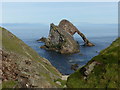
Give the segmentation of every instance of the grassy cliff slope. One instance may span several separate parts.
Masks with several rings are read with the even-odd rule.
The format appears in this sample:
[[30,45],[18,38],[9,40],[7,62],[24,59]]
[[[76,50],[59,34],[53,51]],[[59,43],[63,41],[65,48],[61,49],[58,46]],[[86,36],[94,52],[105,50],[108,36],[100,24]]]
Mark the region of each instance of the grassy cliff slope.
[[120,44],[120,38],[119,38],[113,42],[109,47],[101,51],[99,55],[94,57],[95,58],[91,58],[93,59],[89,61],[86,65],[79,69],[74,73],[69,76],[67,82],[67,86],[70,88],[118,88],[119,84],[119,80],[118,75],[119,75],[118,71],[120,71],[119,67],[118,69],[118,64],[120,60],[120,58],[117,57],[120,55],[120,53],[117,52],[120,52],[119,46]]
[[47,88],[60,87],[59,85],[54,82],[56,80],[60,78],[61,78],[61,74],[51,65],[49,61],[44,58],[40,57],[37,53],[23,42],[14,35],[5,29],[0,27],[0,31],[2,31],[2,49],[0,49],[0,53],[2,56],[2,77],[1,77],[3,82],[2,83],[3,88],[27,88],[31,87],[40,88]]

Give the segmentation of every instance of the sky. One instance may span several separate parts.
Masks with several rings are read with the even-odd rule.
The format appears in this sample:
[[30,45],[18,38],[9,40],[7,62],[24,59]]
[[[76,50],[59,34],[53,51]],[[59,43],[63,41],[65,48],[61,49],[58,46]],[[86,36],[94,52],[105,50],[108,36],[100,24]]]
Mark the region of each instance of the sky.
[[[1,23],[35,23],[48,24],[52,22],[58,24],[60,20],[65,19],[66,19],[74,23],[80,23],[80,22],[84,23],[101,24],[117,24],[118,20],[118,3],[116,2],[4,2],[2,3],[0,3],[1,4],[2,4],[2,14],[0,14],[0,21],[3,21]],[[1,12],[1,7],[0,10]]]

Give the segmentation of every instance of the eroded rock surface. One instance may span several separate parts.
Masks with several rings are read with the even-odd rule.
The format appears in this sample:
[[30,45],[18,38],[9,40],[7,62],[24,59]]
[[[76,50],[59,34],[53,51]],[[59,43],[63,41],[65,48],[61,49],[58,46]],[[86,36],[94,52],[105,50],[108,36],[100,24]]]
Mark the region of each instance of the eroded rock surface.
[[61,28],[57,26],[56,26],[52,23],[50,26],[50,32],[48,38],[44,39],[46,38],[43,38],[40,40],[45,42],[45,45],[40,48],[44,48],[48,50],[54,50],[54,51],[66,54],[70,53],[74,53],[79,52],[79,45],[74,39],[72,36],[73,35],[71,35]]
[[90,43],[87,38],[86,38],[84,34],[83,34],[70,22],[66,20],[62,20],[59,24],[58,26],[57,26],[52,23],[50,26],[50,30],[48,38],[45,38],[43,37],[37,41],[41,41],[45,43],[45,45],[40,47],[48,50],[53,50],[57,52],[59,52],[63,54],[76,53],[80,51],[79,49],[79,45],[78,42],[75,41],[73,37],[73,36],[76,32],[82,37],[84,41],[86,46],[94,46],[94,44]]
[[84,41],[85,42],[85,46],[94,46],[94,44],[93,44],[86,38],[84,34],[79,31],[72,23],[67,20],[62,20],[59,24],[60,29],[61,28],[70,34],[73,35],[76,33],[80,35]]

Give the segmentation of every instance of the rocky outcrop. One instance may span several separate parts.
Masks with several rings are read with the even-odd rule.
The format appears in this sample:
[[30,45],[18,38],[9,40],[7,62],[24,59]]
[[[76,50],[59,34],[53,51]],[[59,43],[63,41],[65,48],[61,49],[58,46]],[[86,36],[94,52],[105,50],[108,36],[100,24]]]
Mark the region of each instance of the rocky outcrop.
[[120,50],[119,46],[120,42],[120,37],[114,41],[109,47],[101,51],[100,54],[92,58],[92,60],[91,60],[84,66],[80,68],[75,72],[68,77],[67,83],[67,87],[72,88],[106,88],[104,89],[111,88],[117,88],[115,89],[119,88],[120,83],[119,80],[119,74],[118,74],[120,71],[118,63],[120,60],[118,57],[119,57],[120,53],[118,53]]
[[45,45],[40,48],[44,48],[48,50],[53,50],[57,52],[64,53],[62,54],[74,53],[79,52],[79,45],[78,44],[71,35],[64,30],[60,28],[59,27],[54,25],[55,24],[51,24],[50,27],[50,32],[48,38],[40,38],[42,39],[40,40],[45,42]]
[[0,75],[1,73],[0,79],[2,80],[2,84],[3,88],[53,88],[62,87],[54,82],[54,81],[61,78],[61,75],[58,70],[54,68],[49,61],[44,58],[40,57],[37,53],[23,42],[14,35],[5,29],[4,28],[0,28],[0,29],[2,32],[2,49],[0,49],[0,56],[2,56],[0,66],[2,62],[2,64],[2,66],[0,70]]
[[86,38],[84,34],[79,31],[72,23],[67,20],[63,20],[59,23],[59,27],[63,30],[64,30],[73,36],[75,33],[79,34],[81,36],[85,43],[84,45],[87,46],[94,46],[94,44],[93,44]]
[[84,77],[84,79],[88,79],[86,78],[91,74],[94,69],[94,68],[96,65],[100,65],[102,64],[96,61],[91,62],[89,65],[88,65],[84,67],[81,68],[80,72],[80,74],[81,72]]
[[79,44],[74,40],[73,36],[76,32],[82,37],[85,42],[85,45],[88,46],[94,46],[93,44],[89,42],[87,38],[86,39],[85,35],[80,32],[73,24],[66,20],[62,20],[59,24],[58,26],[57,26],[52,23],[50,26],[50,30],[48,38],[44,38],[43,36],[40,40],[37,41],[41,41],[45,43],[45,45],[40,47],[48,50],[53,50],[57,52],[59,52],[63,54],[76,53],[80,51],[79,48]]
[[78,64],[72,64],[71,66],[71,70],[72,70],[76,71],[78,68],[79,67]]

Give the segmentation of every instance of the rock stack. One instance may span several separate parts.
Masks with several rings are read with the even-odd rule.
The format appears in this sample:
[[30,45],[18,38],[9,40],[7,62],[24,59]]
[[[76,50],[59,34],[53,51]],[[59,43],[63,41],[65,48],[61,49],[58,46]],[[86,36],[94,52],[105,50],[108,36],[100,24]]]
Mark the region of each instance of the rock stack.
[[42,37],[39,41],[41,41],[45,43],[46,44],[40,47],[48,50],[53,50],[57,52],[59,52],[63,54],[67,54],[76,53],[80,51],[79,48],[79,44],[74,40],[73,36],[76,32],[81,36],[84,41],[86,46],[93,46],[95,45],[90,42],[89,41],[85,36],[85,35],[80,32],[72,23],[67,20],[62,20],[59,24],[58,26],[57,26],[53,24],[54,23],[50,24],[50,30],[48,38],[46,38]]

